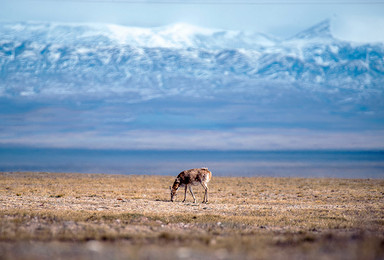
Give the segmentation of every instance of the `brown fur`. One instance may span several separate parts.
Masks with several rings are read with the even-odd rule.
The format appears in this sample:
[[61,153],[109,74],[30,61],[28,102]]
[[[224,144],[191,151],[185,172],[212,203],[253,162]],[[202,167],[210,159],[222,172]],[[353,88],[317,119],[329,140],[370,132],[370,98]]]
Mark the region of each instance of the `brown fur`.
[[197,185],[200,183],[203,187],[205,191],[203,202],[203,203],[207,203],[208,201],[208,183],[211,179],[212,177],[212,173],[206,168],[197,168],[195,169],[185,170],[178,175],[175,180],[172,187],[170,187],[171,191],[171,200],[173,203],[173,200],[176,195],[176,193],[180,186],[185,186],[185,190],[183,203],[184,201],[185,203],[187,190],[189,188],[191,194],[194,200],[194,203],[196,203],[196,199],[193,193],[192,189],[192,185]]

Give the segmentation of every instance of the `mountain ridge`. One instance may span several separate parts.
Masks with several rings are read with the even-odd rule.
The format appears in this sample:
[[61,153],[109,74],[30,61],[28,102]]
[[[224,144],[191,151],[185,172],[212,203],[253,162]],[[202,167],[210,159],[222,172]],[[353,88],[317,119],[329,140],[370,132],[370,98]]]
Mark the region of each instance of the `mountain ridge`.
[[[137,28],[106,24],[95,25],[27,22],[23,23],[0,23],[0,96],[12,97],[19,96],[101,95],[106,93],[122,95],[139,95],[143,100],[166,95],[192,95],[196,96],[216,95],[223,92],[257,93],[261,95],[269,95],[268,86],[284,85],[296,89],[305,89],[337,98],[340,102],[351,99],[356,100],[373,93],[383,95],[384,75],[384,44],[365,44],[357,45],[336,39],[331,35],[330,20],[326,20],[286,40],[278,40],[267,35],[233,31],[206,29],[184,24],[179,24],[156,28]],[[341,93],[349,93],[345,98]],[[186,30],[181,35],[179,30]]]
[[[242,48],[245,46],[233,46],[224,46],[216,43],[210,46],[205,43],[211,38],[218,38],[222,41],[227,41],[238,42],[239,36],[246,37],[248,41],[253,40],[252,44],[261,39],[261,44],[272,44],[278,41],[275,37],[262,33],[246,32],[205,28],[183,23],[178,23],[160,27],[132,27],[113,24],[71,23],[26,22],[19,22],[17,23],[0,23],[0,32],[3,39],[7,39],[28,40],[34,36],[36,41],[43,41],[68,43],[76,38],[91,40],[94,36],[101,36],[109,39],[111,43],[141,47],[147,47],[154,48],[158,47],[171,48],[184,48],[189,47],[214,49],[215,48]],[[22,31],[24,35],[17,35]],[[245,45],[247,48],[252,45]]]
[[304,30],[289,38],[287,39],[307,39],[305,40],[312,39],[322,39],[335,39],[331,31],[331,21],[330,19],[326,19],[314,25],[309,28]]

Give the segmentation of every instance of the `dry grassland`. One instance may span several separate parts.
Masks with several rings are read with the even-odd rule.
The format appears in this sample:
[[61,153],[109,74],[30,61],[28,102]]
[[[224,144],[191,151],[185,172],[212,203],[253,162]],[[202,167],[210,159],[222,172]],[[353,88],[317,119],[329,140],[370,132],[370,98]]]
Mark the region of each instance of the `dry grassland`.
[[[193,203],[189,193],[186,203],[181,203],[183,193],[180,189],[176,202],[171,203],[169,189],[174,177],[160,176],[136,176],[89,174],[23,173],[0,173],[0,259],[212,259],[384,259],[384,180],[277,178],[227,178],[214,176],[210,184],[209,204]],[[197,185],[194,189],[198,202],[203,199],[203,188]]]

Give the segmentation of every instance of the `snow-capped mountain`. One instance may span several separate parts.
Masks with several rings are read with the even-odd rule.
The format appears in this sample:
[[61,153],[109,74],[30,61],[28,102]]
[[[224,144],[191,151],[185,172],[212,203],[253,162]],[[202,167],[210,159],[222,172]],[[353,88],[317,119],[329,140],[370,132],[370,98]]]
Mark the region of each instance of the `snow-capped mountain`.
[[29,22],[0,24],[0,96],[8,97],[27,96],[39,97],[43,96],[94,95],[126,95],[142,99],[150,99],[163,96],[177,95],[190,96],[213,96],[223,93],[251,93],[259,95],[269,95],[271,86],[282,88],[303,89],[307,92],[325,93],[327,97],[341,101],[361,99],[370,95],[383,95],[384,83],[384,44],[357,44],[336,39],[332,36],[330,20],[327,20],[285,40],[258,33],[230,31],[201,28],[185,24],[177,24],[165,27],[153,28],[137,28],[106,24],[62,24]]
[[308,40],[315,39],[333,39],[333,37],[331,31],[331,24],[330,20],[326,20],[309,28],[308,29],[301,32],[292,37],[291,39],[304,39]]
[[69,24],[47,23],[25,22],[23,23],[4,23],[0,24],[0,28],[3,39],[23,41],[34,41],[42,44],[51,43],[58,43],[66,45],[81,44],[94,46],[107,45],[126,45],[138,47],[159,48],[187,48],[210,49],[225,49],[240,48],[251,49],[255,48],[259,45],[274,45],[278,40],[265,34],[259,33],[228,31],[213,29],[202,28],[187,24],[180,23],[162,27],[151,28],[129,27],[112,24]]
[[344,41],[333,36],[330,21],[325,21],[287,39],[281,39],[258,33],[208,29],[182,24],[156,28],[136,28],[107,24],[67,24],[30,22],[16,23],[0,23],[0,145],[25,145],[49,147],[140,149],[227,149],[231,150],[286,149],[383,149],[384,89],[384,43],[361,44]]

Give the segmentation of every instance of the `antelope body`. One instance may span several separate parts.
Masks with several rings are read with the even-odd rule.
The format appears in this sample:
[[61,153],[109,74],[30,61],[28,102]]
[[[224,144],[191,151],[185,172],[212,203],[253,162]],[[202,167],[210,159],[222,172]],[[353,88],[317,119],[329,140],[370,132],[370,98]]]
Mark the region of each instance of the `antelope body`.
[[192,185],[197,185],[200,183],[203,187],[205,191],[204,196],[203,203],[207,203],[208,201],[208,183],[211,179],[212,177],[212,173],[206,168],[195,168],[197,169],[192,169],[183,171],[177,176],[174,182],[172,187],[170,187],[171,191],[171,201],[173,202],[174,196],[175,198],[176,193],[180,186],[185,186],[185,190],[183,203],[186,199],[187,190],[189,187],[189,190],[194,200],[194,203],[196,203],[196,199],[193,193],[192,189]]

